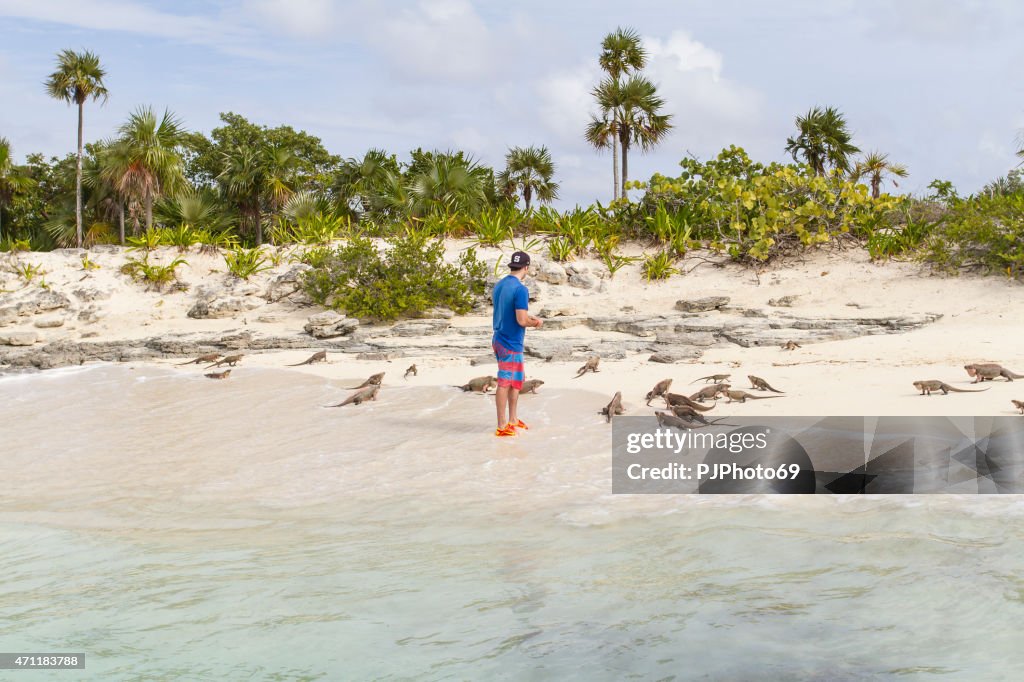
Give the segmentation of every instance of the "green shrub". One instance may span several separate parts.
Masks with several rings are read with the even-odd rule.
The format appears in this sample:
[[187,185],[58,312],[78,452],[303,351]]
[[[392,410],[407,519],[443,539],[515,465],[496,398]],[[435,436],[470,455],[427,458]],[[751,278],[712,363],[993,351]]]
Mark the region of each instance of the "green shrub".
[[223,254],[229,273],[240,279],[246,279],[260,272],[271,269],[266,256],[260,247],[248,249],[243,247],[237,247]]
[[190,225],[182,223],[176,228],[167,228],[163,230],[160,236],[160,243],[163,245],[176,247],[179,252],[185,252],[195,244],[199,243],[198,237]]
[[644,222],[651,237],[662,242],[672,241],[674,253],[686,252],[693,240],[707,241],[710,248],[727,253],[735,260],[756,263],[834,241],[869,224],[877,225],[877,217],[887,215],[899,202],[888,194],[872,200],[865,185],[855,183],[836,173],[826,176],[815,176],[806,165],[755,164],[741,148],[731,147],[719,153],[718,158],[705,162],[689,158],[679,162],[684,171],[674,179],[657,174],[640,186],[648,189],[643,201],[650,219]]
[[922,258],[940,271],[954,272],[964,269],[990,273],[1000,273],[1015,279],[1024,279],[1024,193],[1003,195],[980,196],[952,202],[948,213],[927,233],[922,249]]
[[147,252],[142,259],[131,258],[121,267],[121,272],[130,276],[136,281],[145,281],[149,287],[161,291],[176,281],[176,268],[182,265],[187,265],[186,261],[180,257],[176,258],[170,263],[166,265],[160,265],[149,261],[149,252]]
[[486,266],[477,259],[473,248],[464,251],[457,265],[445,263],[443,242],[417,233],[409,233],[388,239],[386,252],[380,253],[372,240],[366,237],[355,237],[326,256],[323,262],[303,275],[303,287],[315,303],[344,311],[347,315],[378,320],[392,320],[416,314],[436,306],[447,307],[460,314],[468,312],[476,298],[485,292]]
[[667,251],[663,251],[653,256],[648,256],[643,262],[642,267],[642,271],[646,279],[649,281],[666,279],[673,274],[677,274],[680,271],[674,267],[675,260],[672,254]]
[[143,232],[141,235],[128,237],[127,240],[131,250],[142,250],[148,252],[154,250],[163,244],[165,239],[163,230],[157,228],[153,228]]

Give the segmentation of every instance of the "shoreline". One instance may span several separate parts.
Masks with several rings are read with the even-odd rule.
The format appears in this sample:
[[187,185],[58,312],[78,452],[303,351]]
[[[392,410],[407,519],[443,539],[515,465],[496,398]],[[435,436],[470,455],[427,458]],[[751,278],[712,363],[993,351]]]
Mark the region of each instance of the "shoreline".
[[[641,398],[657,381],[672,377],[677,392],[708,373],[733,373],[734,388],[749,390],[746,374],[760,376],[785,392],[785,399],[731,405],[729,414],[951,414],[1004,415],[1014,413],[1009,399],[1024,399],[1024,384],[988,381],[986,395],[918,396],[910,382],[935,378],[962,389],[970,382],[962,364],[993,360],[1021,373],[1024,363],[1017,341],[1024,332],[1024,307],[1014,283],[990,277],[941,278],[923,274],[915,264],[870,262],[862,251],[815,252],[802,261],[756,272],[736,265],[702,265],[686,275],[655,283],[645,283],[634,265],[610,277],[596,259],[557,264],[537,256],[536,276],[528,279],[532,312],[545,318],[545,328],[527,333],[527,376],[545,380],[544,390],[579,387],[610,395],[620,390],[631,413],[649,413]],[[188,253],[181,277],[188,291],[162,294],[149,291],[118,271],[128,252],[115,246],[87,252],[100,269],[83,270],[80,250],[19,254],[20,260],[42,266],[47,288],[31,285],[11,291],[18,284],[9,272],[0,284],[7,292],[0,301],[0,368],[49,368],[101,361],[172,365],[208,352],[246,354],[239,367],[284,367],[325,349],[333,363],[290,368],[331,379],[387,371],[392,383],[415,361],[422,372],[415,383],[451,384],[495,371],[490,349],[490,311],[485,305],[464,316],[433,310],[423,318],[370,326],[306,303],[297,289],[295,265],[285,262],[245,282],[223,274],[221,257]],[[576,370],[592,353],[602,356],[601,372],[574,380]],[[479,257],[493,266],[503,256],[499,249],[480,249]],[[470,243],[451,239],[446,244],[451,259]],[[802,347],[787,352],[778,345],[792,339]],[[153,257],[173,258],[177,251],[160,248]]]

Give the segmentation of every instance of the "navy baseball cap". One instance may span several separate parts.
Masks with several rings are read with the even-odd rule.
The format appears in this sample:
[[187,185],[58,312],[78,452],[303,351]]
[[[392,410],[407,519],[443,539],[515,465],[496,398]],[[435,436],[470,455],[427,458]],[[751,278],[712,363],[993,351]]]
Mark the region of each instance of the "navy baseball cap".
[[530,255],[522,251],[514,252],[508,265],[511,268],[522,268],[530,265]]

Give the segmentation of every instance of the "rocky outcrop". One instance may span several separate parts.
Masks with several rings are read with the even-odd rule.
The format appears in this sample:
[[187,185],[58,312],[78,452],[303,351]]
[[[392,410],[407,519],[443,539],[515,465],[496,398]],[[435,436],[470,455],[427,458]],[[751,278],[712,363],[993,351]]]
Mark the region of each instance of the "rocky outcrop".
[[328,339],[350,335],[359,327],[359,320],[349,318],[334,311],[326,311],[309,317],[304,329],[310,335],[318,339]]
[[302,305],[312,303],[302,290],[302,277],[305,272],[314,269],[310,265],[303,263],[297,265],[286,272],[276,276],[269,281],[263,295],[266,300],[272,303],[287,299],[294,303]]
[[728,305],[730,298],[723,296],[712,296],[698,299],[686,300],[680,300],[676,302],[675,307],[680,311],[697,313],[720,309]]

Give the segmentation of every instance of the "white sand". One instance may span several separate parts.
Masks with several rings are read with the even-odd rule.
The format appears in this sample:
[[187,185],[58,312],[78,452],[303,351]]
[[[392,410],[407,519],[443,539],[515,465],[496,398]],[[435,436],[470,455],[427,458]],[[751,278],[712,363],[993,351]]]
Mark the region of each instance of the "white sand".
[[[625,305],[640,313],[671,313],[676,299],[728,295],[733,306],[762,308],[770,315],[780,310],[766,306],[768,299],[798,294],[795,306],[782,312],[811,316],[859,317],[941,312],[943,319],[913,332],[810,344],[790,353],[775,347],[745,348],[737,346],[707,349],[699,362],[668,365],[647,362],[650,352],[602,362],[600,373],[573,380],[579,363],[547,363],[527,357],[527,375],[547,382],[541,391],[567,387],[589,389],[608,396],[621,389],[629,414],[649,413],[641,399],[657,380],[672,377],[676,392],[687,392],[691,381],[706,374],[732,372],[735,387],[749,390],[746,374],[758,375],[786,393],[784,398],[718,406],[715,414],[842,415],[1013,415],[1010,399],[1024,400],[1024,382],[986,382],[986,393],[918,396],[911,384],[916,379],[940,379],[959,388],[973,388],[962,364],[993,360],[1024,374],[1024,288],[999,277],[937,277],[909,263],[873,264],[862,251],[849,249],[840,253],[814,253],[801,262],[770,267],[759,273],[731,264],[722,267],[690,258],[682,264],[687,273],[653,285],[643,280],[636,265],[625,268],[608,281],[606,293],[544,284],[544,299],[532,309],[572,306],[581,315],[617,315]],[[231,318],[195,320],[185,316],[200,285],[222,287],[229,279],[221,256],[201,256],[194,251],[185,255],[189,265],[179,269],[179,277],[191,286],[189,293],[151,293],[118,271],[126,255],[89,253],[99,270],[83,271],[79,256],[62,253],[23,253],[18,260],[43,266],[46,283],[84,307],[71,293],[82,286],[112,293],[109,299],[95,301],[102,319],[86,324],[71,316],[62,327],[35,329],[32,321],[56,316],[43,313],[0,329],[0,336],[10,331],[37,330],[43,342],[64,339],[123,340],[179,333],[245,331],[266,335],[296,334],[317,309],[284,302],[267,304]],[[489,366],[470,367],[466,357],[399,358],[388,362],[359,361],[343,353],[330,353],[331,363],[293,369],[341,380],[387,370],[386,384],[401,385],[404,369],[415,360],[421,373],[407,382],[413,385],[450,384],[495,371]],[[277,367],[304,360],[312,351],[298,350],[248,354],[238,371],[250,366]],[[577,327],[562,331],[528,331],[528,335],[618,338],[634,338]],[[19,278],[7,272],[0,281],[0,307],[24,293]],[[262,291],[271,277],[291,267],[286,257],[280,266],[253,278],[249,290]],[[455,317],[455,326],[489,326],[489,317]],[[492,260],[500,255],[497,249],[481,249],[480,257]],[[165,262],[177,253],[163,248],[155,258]],[[452,242],[450,256],[469,244]],[[591,270],[603,269],[598,261],[584,260]],[[468,356],[490,352],[487,343]],[[182,359],[169,359],[159,364],[175,364]],[[270,314],[272,322],[257,319]],[[604,403],[585,407],[595,410]]]

